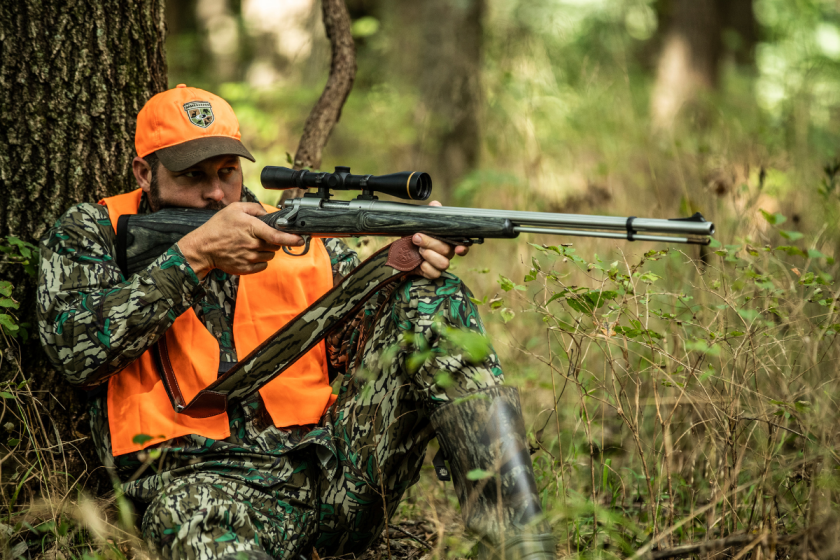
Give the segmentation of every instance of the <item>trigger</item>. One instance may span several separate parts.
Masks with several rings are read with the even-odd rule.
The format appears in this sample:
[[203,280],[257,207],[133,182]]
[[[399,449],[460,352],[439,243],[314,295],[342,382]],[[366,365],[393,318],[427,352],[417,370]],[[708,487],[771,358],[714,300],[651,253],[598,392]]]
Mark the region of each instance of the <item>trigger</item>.
[[304,234],[300,236],[304,239],[305,244],[302,253],[296,253],[292,252],[288,246],[283,246],[283,251],[287,254],[291,256],[299,257],[304,255],[308,253],[310,246],[311,236]]

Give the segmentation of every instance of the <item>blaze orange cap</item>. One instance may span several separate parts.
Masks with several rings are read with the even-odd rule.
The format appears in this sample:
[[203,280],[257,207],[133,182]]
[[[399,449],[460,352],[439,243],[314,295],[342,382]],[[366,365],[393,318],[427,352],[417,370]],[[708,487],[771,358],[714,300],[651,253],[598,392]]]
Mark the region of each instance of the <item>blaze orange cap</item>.
[[255,159],[240,141],[239,123],[230,105],[223,99],[209,92],[179,84],[176,88],[154,95],[138,113],[135,140],[136,151],[140,158],[155,152],[163,165],[171,171],[182,171],[209,157],[229,154],[241,156],[255,162]]

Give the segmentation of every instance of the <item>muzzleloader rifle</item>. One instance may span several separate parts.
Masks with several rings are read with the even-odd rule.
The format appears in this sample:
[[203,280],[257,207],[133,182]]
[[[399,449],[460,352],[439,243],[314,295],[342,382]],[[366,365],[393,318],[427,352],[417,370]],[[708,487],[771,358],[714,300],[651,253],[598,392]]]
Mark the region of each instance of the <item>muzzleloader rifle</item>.
[[[407,200],[422,201],[428,199],[432,191],[432,180],[426,172],[403,172],[380,176],[350,174],[349,167],[337,167],[334,173],[318,172],[268,166],[261,173],[261,185],[268,189],[318,189],[302,198],[286,200],[279,211],[264,215],[258,218],[278,230],[302,236],[305,242],[301,255],[308,251],[311,238],[374,236],[404,237],[420,231],[453,244],[479,243],[488,238],[516,238],[521,232],[673,243],[708,244],[715,227],[698,212],[689,218],[659,219],[450,207],[425,206],[378,200],[377,192]],[[182,237],[203,224],[213,216],[216,211],[184,208],[165,208],[153,214],[122,216],[118,224],[117,264],[129,275],[145,268]],[[350,201],[331,201],[332,190],[358,190],[362,193]],[[283,250],[295,255],[288,247]]]
[[[261,182],[266,189],[317,189],[301,198],[286,200],[278,211],[257,218],[277,229],[302,236],[305,242],[301,253],[283,248],[290,255],[302,255],[308,252],[312,238],[352,237],[373,235],[403,238],[373,254],[333,288],[232,367],[220,370],[218,379],[187,403],[180,391],[168,357],[167,336],[162,337],[153,350],[159,373],[175,410],[193,417],[206,417],[225,412],[229,402],[243,399],[279,375],[348,318],[353,316],[369,298],[381,288],[414,272],[423,261],[409,236],[419,232],[427,234],[453,245],[479,243],[488,238],[516,238],[521,232],[673,243],[708,244],[715,227],[698,212],[689,218],[659,219],[449,207],[424,206],[378,200],[377,192],[416,202],[428,199],[432,190],[431,176],[422,172],[404,172],[380,176],[351,174],[349,167],[337,167],[334,173],[308,171],[269,166],[262,169]],[[150,214],[120,216],[117,227],[117,262],[126,277],[146,268],[181,238],[211,219],[216,211],[184,208],[166,208]],[[331,200],[333,190],[359,190],[361,194],[349,201]]]

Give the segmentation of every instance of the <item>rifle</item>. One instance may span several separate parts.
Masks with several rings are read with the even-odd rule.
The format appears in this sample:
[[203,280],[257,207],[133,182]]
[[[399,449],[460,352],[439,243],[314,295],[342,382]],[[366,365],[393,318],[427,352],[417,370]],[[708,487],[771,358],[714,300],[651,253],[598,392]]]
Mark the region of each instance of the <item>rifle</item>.
[[[373,254],[333,288],[252,351],[187,402],[180,390],[168,356],[167,336],[161,337],[151,350],[164,387],[176,412],[197,418],[212,416],[225,411],[231,403],[247,397],[279,375],[349,318],[377,291],[412,274],[423,261],[408,235],[421,232],[453,244],[481,243],[485,238],[513,238],[524,232],[663,242],[708,244],[715,227],[698,213],[689,218],[668,220],[640,218],[421,206],[377,200],[376,192],[410,200],[427,200],[433,184],[427,172],[404,172],[381,176],[352,175],[348,167],[337,167],[334,173],[315,172],[268,166],[262,170],[261,183],[267,189],[316,188],[316,192],[285,202],[280,210],[258,218],[272,227],[303,236],[305,243],[302,253],[294,253],[284,246],[284,251],[291,255],[301,255],[309,251],[311,237],[398,236],[403,238]],[[204,224],[216,212],[199,209],[168,208],[146,215],[125,215],[118,218],[116,260],[126,277],[148,266],[183,236]],[[332,190],[360,190],[361,194],[349,201],[331,201]]]
[[[294,253],[287,246],[282,249],[290,255],[302,255],[308,252],[311,238],[374,236],[402,237],[420,232],[453,244],[471,245],[489,238],[515,238],[521,233],[537,233],[644,241],[708,245],[715,225],[706,221],[699,212],[688,218],[659,219],[485,209],[423,206],[378,200],[377,192],[407,200],[421,201],[428,199],[432,191],[432,180],[428,173],[409,171],[380,176],[350,174],[350,167],[336,167],[335,173],[319,172],[268,166],[262,169],[261,182],[266,189],[280,190],[295,188],[318,190],[301,198],[284,201],[282,209],[258,218],[274,228],[301,236],[305,242],[302,252]],[[213,216],[216,211],[196,209],[166,208],[152,214],[123,216],[118,221],[116,262],[127,276],[145,268],[182,237],[203,224]],[[330,201],[335,190],[358,190],[362,193],[350,201]]]

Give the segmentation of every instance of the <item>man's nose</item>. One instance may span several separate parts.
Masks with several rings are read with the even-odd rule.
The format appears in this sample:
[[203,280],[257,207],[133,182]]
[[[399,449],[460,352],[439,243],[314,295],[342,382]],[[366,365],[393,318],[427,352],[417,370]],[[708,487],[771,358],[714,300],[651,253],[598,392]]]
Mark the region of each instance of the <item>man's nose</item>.
[[217,177],[213,177],[209,186],[205,189],[204,194],[205,199],[216,201],[221,201],[224,197],[224,192],[222,188],[222,184],[221,180]]

